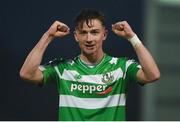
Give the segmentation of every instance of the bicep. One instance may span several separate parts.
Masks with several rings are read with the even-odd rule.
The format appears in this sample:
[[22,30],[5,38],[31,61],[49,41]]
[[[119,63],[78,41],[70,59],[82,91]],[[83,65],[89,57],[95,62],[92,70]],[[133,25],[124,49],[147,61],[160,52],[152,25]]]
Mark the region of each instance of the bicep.
[[42,83],[43,79],[43,74],[41,70],[39,69],[37,69],[36,74],[37,75],[33,78],[36,78],[34,80],[38,83]]
[[28,79],[26,79],[33,83],[37,84],[41,84],[43,81],[43,74],[41,70],[39,69],[37,69],[34,73],[32,77]]
[[142,69],[139,69],[136,75],[138,82],[144,84],[149,83],[149,81]]

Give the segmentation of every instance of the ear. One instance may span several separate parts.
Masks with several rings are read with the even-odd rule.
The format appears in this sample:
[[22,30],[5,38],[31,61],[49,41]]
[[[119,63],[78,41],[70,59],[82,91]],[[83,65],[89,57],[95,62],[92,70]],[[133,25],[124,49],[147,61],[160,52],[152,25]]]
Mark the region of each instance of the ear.
[[103,40],[106,40],[108,34],[108,30],[106,29],[105,28],[104,36]]
[[74,32],[74,37],[77,43],[78,42],[79,42],[77,38],[77,34],[75,30]]

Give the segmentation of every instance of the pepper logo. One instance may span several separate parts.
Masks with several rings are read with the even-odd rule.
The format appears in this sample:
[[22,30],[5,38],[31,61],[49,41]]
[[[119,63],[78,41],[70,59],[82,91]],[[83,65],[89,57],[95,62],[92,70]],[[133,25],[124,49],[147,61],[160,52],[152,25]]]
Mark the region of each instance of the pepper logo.
[[[90,93],[90,94],[94,93],[100,95],[104,95],[110,93],[112,90],[112,86],[108,86],[107,84],[111,83],[114,79],[114,75],[113,77],[112,73],[106,73],[105,75],[104,73],[101,79],[104,84],[105,82],[105,85],[99,85],[101,84],[97,85],[93,85],[81,84],[71,84],[70,89],[71,92],[76,91],[76,90],[81,92],[84,93]],[[80,81],[82,77],[82,76],[78,74],[77,74],[73,77],[78,81]]]
[[83,93],[90,93],[90,94],[94,92],[101,92],[105,90],[107,86],[108,85],[99,85],[95,86],[97,85],[92,85],[78,84],[71,84],[71,89],[70,87],[71,92],[75,91],[76,90],[81,91]]
[[70,92],[71,91],[72,92],[78,90],[76,91],[81,91],[83,93],[90,93],[90,94],[94,93],[100,95],[104,95],[110,93],[112,91],[112,87],[110,85],[109,87],[106,85],[91,85],[77,84],[71,84]]

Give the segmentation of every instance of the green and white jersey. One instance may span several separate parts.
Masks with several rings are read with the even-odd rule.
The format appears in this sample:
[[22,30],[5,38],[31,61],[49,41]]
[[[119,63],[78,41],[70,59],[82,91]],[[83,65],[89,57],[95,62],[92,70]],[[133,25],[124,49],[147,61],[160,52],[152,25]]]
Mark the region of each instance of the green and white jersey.
[[89,67],[81,61],[79,57],[77,57],[73,60],[69,60],[67,61],[63,60],[52,63],[43,67],[43,83],[45,84],[49,82],[56,82],[57,84],[59,95],[59,120],[64,121],[112,121],[125,120],[126,93],[127,89],[127,84],[131,81],[136,81],[136,74],[140,67],[134,60],[129,60],[126,58],[118,58],[105,55],[99,64],[93,67]]

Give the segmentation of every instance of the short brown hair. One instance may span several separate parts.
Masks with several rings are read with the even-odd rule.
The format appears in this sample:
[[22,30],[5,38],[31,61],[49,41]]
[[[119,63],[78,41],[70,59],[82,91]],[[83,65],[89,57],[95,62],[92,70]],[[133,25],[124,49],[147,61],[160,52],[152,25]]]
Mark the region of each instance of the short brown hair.
[[103,13],[98,10],[93,9],[89,9],[85,8],[87,9],[82,9],[77,15],[74,20],[75,28],[75,29],[79,29],[83,27],[83,23],[86,22],[86,23],[90,28],[89,22],[93,19],[97,19],[101,22],[102,26],[105,26],[105,17]]

